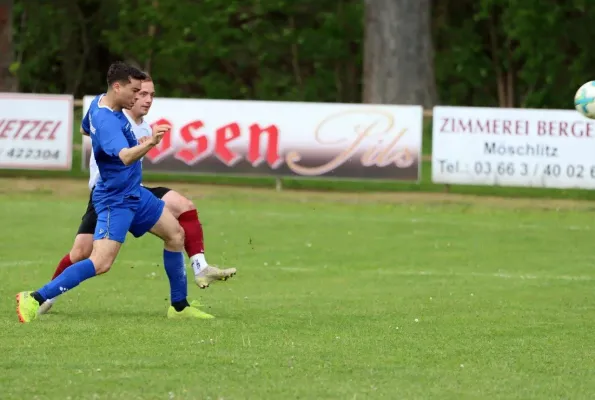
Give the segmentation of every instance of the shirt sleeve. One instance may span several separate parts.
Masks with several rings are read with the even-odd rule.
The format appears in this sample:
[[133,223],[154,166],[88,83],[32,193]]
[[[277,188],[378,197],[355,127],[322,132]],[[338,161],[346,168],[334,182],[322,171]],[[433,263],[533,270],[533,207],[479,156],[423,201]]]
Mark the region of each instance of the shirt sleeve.
[[89,111],[91,110],[88,110],[86,114],[84,116],[82,120],[81,126],[82,130],[88,134],[90,134],[90,130]]
[[111,157],[118,157],[121,150],[129,147],[128,143],[123,133],[120,121],[114,117],[104,119],[96,131],[96,137],[102,150]]

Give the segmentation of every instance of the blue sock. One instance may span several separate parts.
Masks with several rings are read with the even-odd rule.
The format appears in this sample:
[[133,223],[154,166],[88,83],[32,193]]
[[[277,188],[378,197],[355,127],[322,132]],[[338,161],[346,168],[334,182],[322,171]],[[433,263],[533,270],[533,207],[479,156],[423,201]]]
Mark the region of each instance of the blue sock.
[[187,279],[183,252],[172,252],[164,249],[163,254],[164,265],[170,284],[171,300],[172,304],[175,303],[185,301],[187,300]]
[[82,282],[96,275],[95,267],[93,263],[90,259],[87,259],[76,263],[64,270],[64,272],[40,289],[35,292],[45,300],[54,298],[77,286]]

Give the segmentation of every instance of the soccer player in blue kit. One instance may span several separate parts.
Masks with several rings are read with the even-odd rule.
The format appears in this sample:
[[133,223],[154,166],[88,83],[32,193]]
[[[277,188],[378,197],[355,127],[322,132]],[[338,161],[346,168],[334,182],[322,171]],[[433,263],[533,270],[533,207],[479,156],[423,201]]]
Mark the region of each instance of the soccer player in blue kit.
[[164,206],[164,202],[141,185],[142,176],[141,159],[152,148],[158,144],[170,127],[163,125],[154,127],[149,139],[140,144],[132,132],[130,123],[122,112],[123,108],[130,109],[136,101],[145,73],[124,63],[118,62],[111,65],[107,74],[108,91],[105,95],[99,96],[93,101],[88,112],[93,150],[101,176],[93,193],[93,204],[98,217],[94,235],[93,249],[89,258],[78,262],[68,268],[58,277],[34,292],[27,291],[16,294],[18,319],[24,324],[37,318],[39,306],[44,302],[78,286],[81,282],[109,271],[115,260],[128,231],[138,238],[149,231],[164,240],[163,261],[170,285],[171,304],[167,313],[168,318],[190,318],[209,319],[214,317],[189,305],[187,299],[187,279],[184,258],[184,233],[177,220]]

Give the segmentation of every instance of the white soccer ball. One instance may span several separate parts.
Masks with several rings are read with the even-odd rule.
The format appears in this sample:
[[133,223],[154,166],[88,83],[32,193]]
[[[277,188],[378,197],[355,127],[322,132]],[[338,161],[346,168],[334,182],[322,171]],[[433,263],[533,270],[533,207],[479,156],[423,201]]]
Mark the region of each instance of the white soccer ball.
[[595,81],[589,81],[581,86],[576,93],[574,102],[576,110],[588,118],[595,119]]

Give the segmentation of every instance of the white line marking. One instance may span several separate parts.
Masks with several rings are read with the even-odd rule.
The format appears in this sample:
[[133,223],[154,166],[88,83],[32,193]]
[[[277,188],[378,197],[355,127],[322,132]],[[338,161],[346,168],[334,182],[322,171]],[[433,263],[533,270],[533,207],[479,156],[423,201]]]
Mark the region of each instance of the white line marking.
[[[562,281],[595,281],[595,277],[580,275],[575,276],[571,275],[547,275],[525,274],[514,274],[502,272],[488,273],[490,272],[476,272],[436,271],[385,269],[361,269],[365,272],[369,274],[377,273],[383,275],[408,276],[452,277],[462,277],[467,278],[471,277],[480,278],[492,278],[518,280],[539,280]],[[323,270],[327,270],[327,267],[314,268],[300,267],[284,266],[275,268],[275,269],[288,272],[303,272],[314,273]]]
[[0,264],[0,268],[5,268],[16,267],[27,266],[37,264],[41,264],[45,261],[18,260],[14,261],[1,261]]
[[[380,268],[360,269],[368,274],[377,273],[383,275],[408,276],[454,277],[496,278],[501,279],[524,280],[576,281],[595,281],[595,277],[583,275],[547,275],[525,274],[514,274],[503,272],[467,272],[445,271],[405,270]],[[290,272],[312,273],[329,270],[327,265],[319,267],[281,266],[266,266],[268,267],[253,266],[247,267],[251,270],[262,269]],[[14,261],[4,261],[0,262],[0,268],[23,267],[33,265],[42,265],[46,262],[42,260],[16,260]],[[145,262],[139,261],[126,260],[124,261],[116,261],[114,268],[118,265],[131,266],[140,266],[153,267],[161,262],[153,262],[149,261]]]
[[[559,221],[554,221],[550,224],[539,224],[515,223],[507,224],[506,222],[500,223],[493,223],[477,221],[471,221],[459,218],[455,215],[449,219],[410,218],[392,215],[389,211],[386,215],[376,217],[362,214],[352,215],[331,214],[321,211],[322,212],[311,211],[302,213],[282,212],[250,212],[251,215],[274,218],[307,220],[310,219],[323,220],[321,219],[355,222],[359,221],[381,223],[398,223],[421,224],[436,225],[459,226],[471,226],[483,228],[491,228],[497,230],[540,230],[553,228],[576,231],[591,231],[593,227],[586,225],[582,226],[572,225],[567,226],[559,225]],[[219,215],[227,215],[236,216],[241,212],[237,210],[222,211],[218,210],[211,210],[206,214]]]
[[478,272],[456,272],[452,271],[448,272],[432,271],[406,271],[396,270],[378,269],[377,272],[384,275],[417,276],[455,277],[467,277],[490,278],[508,279],[517,280],[547,280],[570,281],[594,281],[595,277],[590,276],[554,275],[517,274],[513,274],[500,272],[496,273]]

